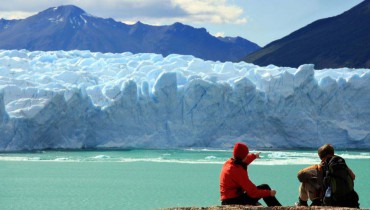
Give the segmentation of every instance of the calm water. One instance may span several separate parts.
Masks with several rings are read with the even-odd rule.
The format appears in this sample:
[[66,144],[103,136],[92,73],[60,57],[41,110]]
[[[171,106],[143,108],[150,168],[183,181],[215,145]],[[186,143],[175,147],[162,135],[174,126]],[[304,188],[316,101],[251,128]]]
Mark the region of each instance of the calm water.
[[[39,210],[48,209],[90,209],[153,209],[182,206],[208,206],[219,205],[219,174],[223,162],[231,155],[231,151],[189,150],[129,150],[125,151],[46,151],[34,153],[10,153],[0,154],[0,209],[35,209]],[[262,151],[262,158],[255,161],[249,168],[250,179],[256,184],[267,183],[278,191],[277,197],[283,205],[293,205],[298,196],[298,182],[296,176],[298,170],[318,161],[316,151]],[[370,170],[370,152],[337,152],[346,159],[348,164],[356,174],[355,187],[360,196],[361,208],[370,208]]]

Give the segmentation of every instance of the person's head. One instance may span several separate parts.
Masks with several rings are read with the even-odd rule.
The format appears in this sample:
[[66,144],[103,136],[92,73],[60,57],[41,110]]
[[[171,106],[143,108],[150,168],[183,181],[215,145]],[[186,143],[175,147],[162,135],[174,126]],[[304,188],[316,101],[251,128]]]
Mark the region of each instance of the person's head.
[[249,150],[246,144],[239,142],[237,142],[234,146],[233,153],[233,157],[236,159],[242,160],[247,157],[247,156],[249,152]]
[[330,144],[325,144],[318,149],[318,154],[321,160],[325,159],[327,157],[333,156],[334,154],[334,147]]

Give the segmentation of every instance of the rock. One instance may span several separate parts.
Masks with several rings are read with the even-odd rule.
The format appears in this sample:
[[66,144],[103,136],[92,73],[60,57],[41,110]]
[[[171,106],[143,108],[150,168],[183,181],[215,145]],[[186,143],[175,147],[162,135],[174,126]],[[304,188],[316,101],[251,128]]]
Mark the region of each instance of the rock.
[[203,207],[181,207],[171,208],[161,209],[164,210],[290,210],[297,209],[324,210],[348,210],[355,209],[357,208],[339,207],[322,206],[306,207],[285,206],[268,207],[256,206],[252,206],[232,205],[227,205],[223,206]]

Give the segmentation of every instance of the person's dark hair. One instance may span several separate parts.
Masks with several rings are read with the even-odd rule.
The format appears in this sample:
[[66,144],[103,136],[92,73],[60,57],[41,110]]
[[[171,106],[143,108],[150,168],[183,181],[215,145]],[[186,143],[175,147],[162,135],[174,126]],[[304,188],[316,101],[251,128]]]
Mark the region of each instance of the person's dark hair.
[[243,162],[243,159],[239,158],[231,158],[233,159],[233,163],[236,165],[240,165],[245,169],[247,169],[247,164]]
[[329,156],[333,156],[334,154],[334,147],[330,144],[325,144],[318,149],[318,154],[321,160],[328,156],[329,154]]

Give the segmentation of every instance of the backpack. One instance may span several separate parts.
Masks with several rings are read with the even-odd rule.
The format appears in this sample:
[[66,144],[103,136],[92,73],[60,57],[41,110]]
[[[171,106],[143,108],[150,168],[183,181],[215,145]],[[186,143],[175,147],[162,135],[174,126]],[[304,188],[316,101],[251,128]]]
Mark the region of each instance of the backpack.
[[[354,193],[354,182],[348,170],[349,170],[347,165],[342,157],[338,156],[334,156],[326,160],[324,164],[324,190],[325,196],[324,194],[323,202],[325,206],[339,206],[348,205],[342,203],[347,200],[354,200],[351,198]],[[348,204],[349,206],[353,204]],[[357,199],[358,202],[358,196]]]

